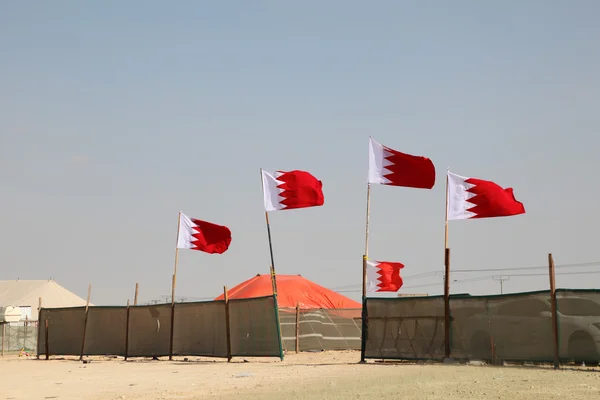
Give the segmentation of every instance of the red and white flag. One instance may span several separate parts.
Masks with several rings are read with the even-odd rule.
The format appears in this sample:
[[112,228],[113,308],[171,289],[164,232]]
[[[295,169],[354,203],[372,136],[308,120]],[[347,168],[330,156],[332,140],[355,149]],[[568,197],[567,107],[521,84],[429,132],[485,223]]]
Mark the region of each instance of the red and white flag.
[[281,171],[269,172],[262,170],[262,175],[264,198],[264,206],[266,211],[274,211],[319,206],[324,205],[324,196],[322,190],[322,182],[306,171],[296,170],[287,172]]
[[221,254],[228,250],[231,241],[231,232],[229,228],[225,226],[217,225],[212,223],[191,218],[180,212],[179,229],[177,243],[177,248],[197,250],[212,254]]
[[501,217],[517,215],[525,213],[524,205],[515,198],[512,188],[503,188],[494,182],[473,178],[469,178],[457,175],[448,171],[448,220],[453,220],[483,218]]
[[367,261],[367,292],[396,292],[403,286],[403,280],[400,275],[400,269],[404,268],[404,264],[397,262]]
[[429,158],[407,154],[397,151],[385,146],[370,138],[369,149],[369,166],[368,183],[426,189],[432,189],[435,183],[435,168],[433,163]]

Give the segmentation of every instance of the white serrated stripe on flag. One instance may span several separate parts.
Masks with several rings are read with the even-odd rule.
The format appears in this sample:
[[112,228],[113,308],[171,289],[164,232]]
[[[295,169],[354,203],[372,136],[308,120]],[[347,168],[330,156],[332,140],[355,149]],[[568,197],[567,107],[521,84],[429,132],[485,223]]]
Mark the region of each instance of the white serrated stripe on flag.
[[284,183],[277,179],[282,174],[279,172],[269,172],[262,170],[263,191],[264,197],[264,206],[266,211],[275,211],[283,209],[285,207],[280,202],[284,199],[280,194],[284,191],[278,187],[280,185]]
[[194,239],[192,235],[193,235],[197,226],[189,217],[182,213],[178,214],[180,219],[179,224],[179,229],[177,243],[177,248],[188,249],[194,249],[197,247],[192,243]]
[[448,181],[448,220],[454,220],[469,219],[476,215],[475,213],[468,211],[468,209],[476,205],[468,201],[476,195],[467,191],[475,186],[466,182],[467,178],[447,171]]
[[384,175],[390,172],[385,168],[393,164],[393,163],[386,159],[388,157],[392,154],[385,149],[383,145],[382,145],[370,137],[369,146],[369,162],[368,183],[377,184],[389,184],[391,181],[384,176]]
[[372,261],[367,261],[367,282],[366,289],[368,293],[377,292],[379,283],[379,279],[378,268],[379,263]]

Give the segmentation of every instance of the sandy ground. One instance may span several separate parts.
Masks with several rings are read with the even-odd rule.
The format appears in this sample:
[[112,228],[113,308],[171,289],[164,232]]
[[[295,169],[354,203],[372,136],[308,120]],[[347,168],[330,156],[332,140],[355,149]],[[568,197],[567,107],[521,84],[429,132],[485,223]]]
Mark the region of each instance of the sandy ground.
[[57,399],[61,400],[154,399],[314,399],[442,399],[446,400],[471,399],[579,399],[600,399],[600,369],[583,367],[578,369],[568,367],[555,371],[547,367],[511,367],[369,362],[365,364],[357,364],[360,357],[358,352],[316,353],[287,354],[283,363],[277,359],[235,359],[230,362],[192,357],[187,362],[182,359],[171,361],[134,360],[126,362],[121,360],[94,358],[87,364],[74,360],[30,360],[14,357],[0,358],[0,375],[2,379],[0,399]]

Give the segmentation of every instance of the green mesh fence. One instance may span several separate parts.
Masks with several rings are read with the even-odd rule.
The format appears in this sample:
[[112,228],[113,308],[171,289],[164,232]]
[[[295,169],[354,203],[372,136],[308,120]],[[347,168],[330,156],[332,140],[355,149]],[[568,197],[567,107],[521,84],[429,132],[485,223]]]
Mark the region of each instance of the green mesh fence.
[[280,356],[280,349],[277,325],[274,307],[274,298],[270,296],[259,298],[229,300],[229,306],[231,341],[231,348],[232,356],[271,356],[276,357]]
[[[185,355],[219,357],[227,357],[227,341],[225,301],[211,301],[210,302],[188,303],[163,304],[125,307],[89,307],[86,324],[85,307],[42,309],[39,315],[39,328],[37,332],[37,343],[31,343],[39,355],[46,355],[46,341],[48,345],[48,355],[79,356],[83,345],[83,355],[111,355],[133,357],[155,357],[170,355],[171,325],[171,313],[174,308],[173,331],[173,355]],[[232,356],[280,356],[273,296],[251,299],[229,301]],[[19,335],[16,329],[4,330],[9,333],[11,349],[19,343],[27,344],[23,326],[23,333]],[[46,320],[48,324],[48,333],[46,338]],[[28,335],[36,334],[33,328]]]
[[[451,356],[460,359],[474,359],[490,361],[527,361],[550,362],[554,359],[554,336],[552,326],[551,297],[549,291],[533,292],[491,296],[458,296],[450,298],[451,326]],[[367,298],[367,337],[365,351],[365,358],[398,359],[444,359],[444,300],[443,296],[396,298]],[[596,365],[600,360],[600,290],[588,290],[558,289],[557,294],[557,309],[559,340],[559,357],[562,362],[583,362]]]

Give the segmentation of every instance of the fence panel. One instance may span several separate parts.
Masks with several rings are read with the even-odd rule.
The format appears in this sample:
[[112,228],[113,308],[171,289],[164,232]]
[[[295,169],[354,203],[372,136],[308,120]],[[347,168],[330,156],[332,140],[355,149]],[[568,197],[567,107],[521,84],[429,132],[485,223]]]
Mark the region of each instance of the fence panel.
[[127,315],[127,307],[105,307],[95,306],[89,308],[84,351],[84,355],[125,355],[125,350]]
[[171,331],[171,312],[172,308],[170,304],[160,304],[162,305],[139,306],[134,306],[130,307],[129,337],[128,350],[128,356],[135,357],[156,357],[169,355]]
[[296,345],[296,308],[279,308],[279,318],[281,329],[282,341],[283,349],[286,351],[295,351]]
[[[299,351],[353,350],[360,350],[361,342],[361,309],[300,309],[299,314]],[[296,308],[280,308],[280,321],[284,347],[285,351],[296,351]]]
[[46,346],[45,321],[48,320],[48,355],[80,355],[83,336],[83,331],[85,320],[85,307],[74,307],[72,308],[50,308],[52,309],[41,308],[39,316],[38,345],[38,354],[46,354]]
[[274,302],[274,296],[249,299],[239,299],[229,300],[231,340],[231,346],[232,356],[274,356],[278,357],[280,353],[277,323],[275,315]]
[[321,310],[325,318],[322,324],[323,328],[327,328],[322,337],[324,350],[360,350],[361,344],[361,309],[329,309],[327,310]]
[[600,290],[576,290],[558,289],[557,294],[557,301],[559,336],[559,353],[561,361],[574,361],[578,363],[584,362],[588,365],[594,365],[600,363]]
[[24,350],[29,353],[35,353],[37,348],[37,321],[31,321],[27,322],[0,324],[0,335],[4,335],[0,338],[3,344],[3,348],[5,352],[17,352],[23,349]]
[[553,345],[552,318],[550,296],[549,291],[493,296],[476,296],[468,298],[451,300],[452,328],[453,343],[452,355],[467,358],[490,360],[494,359],[521,361],[553,361]]
[[226,326],[226,322],[225,305],[224,301],[210,301],[212,302],[192,303],[179,303],[175,304],[174,338],[173,351],[174,355],[187,355],[221,357],[227,357]]
[[391,298],[367,298],[367,326],[365,350],[365,358],[394,359],[442,359],[444,355],[444,298],[440,296],[435,297]]

